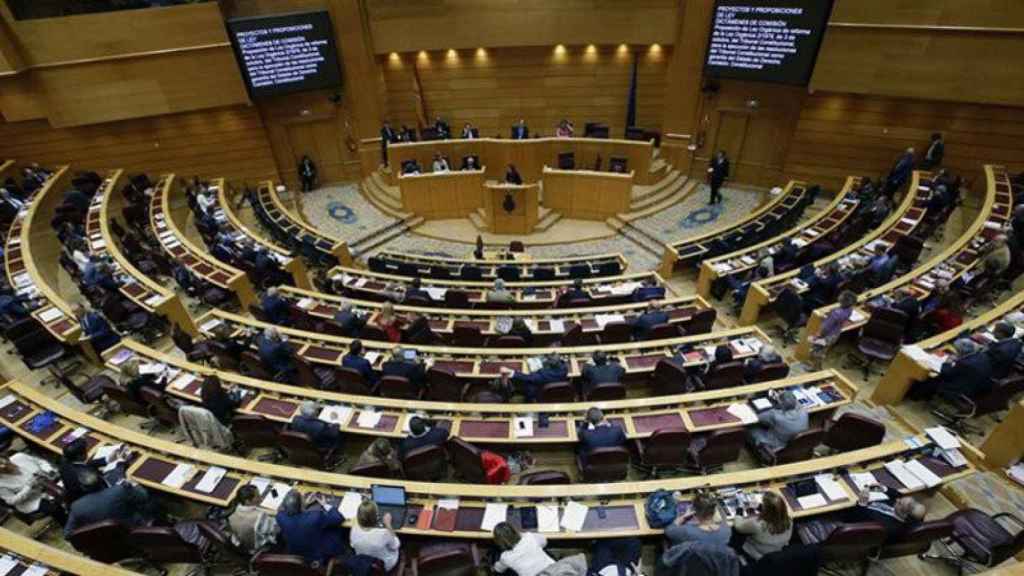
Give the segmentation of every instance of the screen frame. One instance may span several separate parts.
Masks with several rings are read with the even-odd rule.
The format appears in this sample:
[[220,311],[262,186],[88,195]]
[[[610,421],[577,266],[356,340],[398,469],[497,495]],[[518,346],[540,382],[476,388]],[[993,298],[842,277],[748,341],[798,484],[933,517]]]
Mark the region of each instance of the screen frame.
[[815,2],[827,2],[828,4],[821,32],[818,36],[818,40],[813,49],[813,56],[806,77],[802,81],[796,82],[778,78],[751,78],[725,72],[709,70],[708,58],[713,37],[714,23],[718,8],[722,0],[715,0],[712,9],[702,66],[703,76],[707,78],[753,82],[763,82],[782,85],[795,86],[809,86],[814,73],[822,44],[830,22],[835,0],[811,0]]
[[[328,9],[296,11],[281,13],[257,15],[224,19],[224,25],[229,41],[235,56],[235,60],[242,81],[250,101],[289,95],[304,92],[309,92],[321,90],[341,90],[344,84],[344,74],[341,65],[342,60],[337,48],[335,28]],[[337,82],[334,86],[314,88],[297,88],[270,95],[257,96],[253,92],[251,77],[244,65],[243,55],[231,25],[236,22],[256,21],[276,18],[311,15],[312,14],[323,14],[329,26],[328,49],[333,52],[337,71]]]

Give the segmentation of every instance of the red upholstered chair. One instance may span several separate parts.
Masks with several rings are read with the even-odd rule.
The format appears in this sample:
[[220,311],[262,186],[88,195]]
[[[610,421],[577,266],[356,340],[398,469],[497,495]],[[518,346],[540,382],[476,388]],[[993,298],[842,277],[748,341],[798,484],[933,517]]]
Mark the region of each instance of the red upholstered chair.
[[765,466],[771,466],[807,460],[813,457],[813,449],[825,440],[825,431],[821,428],[811,428],[792,437],[785,447],[773,453],[761,446],[754,446],[754,452]]
[[458,437],[451,437],[448,441],[448,451],[455,474],[466,482],[477,484],[486,483],[486,474],[481,459],[482,450]]
[[576,399],[576,392],[574,387],[568,382],[552,382],[542,386],[537,395],[537,401],[540,403],[557,403],[574,402]]
[[741,361],[733,361],[716,365],[711,368],[708,373],[699,378],[702,384],[701,388],[705,390],[715,390],[729,388],[742,385],[744,381],[744,363]]
[[460,402],[462,399],[468,384],[459,379],[455,373],[445,369],[431,367],[426,373],[429,386],[425,395],[428,400],[444,402]]
[[691,380],[685,369],[666,359],[663,359],[658,361],[652,374],[652,386],[654,390],[654,395],[661,396],[680,394],[689,392],[693,390],[692,386],[695,382]]
[[626,398],[626,389],[624,385],[618,382],[607,382],[594,385],[586,395],[586,400],[591,401],[603,401],[620,400]]
[[725,464],[733,462],[738,459],[746,438],[746,432],[744,428],[729,428],[716,430],[707,435],[693,438],[685,451],[687,467],[704,474],[722,469]]
[[423,391],[414,386],[408,378],[390,375],[388,376],[383,376],[378,383],[378,390],[381,397],[410,400],[420,399],[423,395]]
[[524,485],[558,485],[571,484],[572,481],[568,475],[560,471],[547,470],[533,472],[521,475],[517,484]]
[[441,542],[422,546],[416,555],[412,557],[409,566],[411,576],[474,576],[481,565],[481,557],[475,543],[455,542]]
[[624,322],[613,322],[605,325],[599,336],[601,344],[614,344],[631,342],[633,330],[631,325]]
[[232,418],[231,429],[236,438],[246,451],[258,448],[278,448],[278,435],[282,425],[260,415],[237,414]]
[[1008,513],[998,513],[992,516],[976,509],[965,509],[954,513],[947,518],[953,525],[952,539],[954,546],[953,550],[959,562],[979,565],[983,567],[995,567],[1024,549],[1024,522],[1016,516]]
[[790,368],[786,363],[781,361],[779,362],[763,365],[759,371],[751,377],[746,379],[748,383],[755,383],[764,382],[786,378],[789,374]]
[[711,331],[715,321],[717,313],[714,308],[709,308],[700,310],[694,313],[691,318],[681,324],[681,327],[687,335],[703,334]]
[[420,447],[408,452],[401,461],[405,479],[420,481],[440,481],[448,476],[448,463],[447,454],[442,446],[433,445]]
[[142,554],[141,550],[133,546],[130,531],[127,527],[115,521],[108,520],[81,527],[66,535],[66,539],[74,548],[86,556],[99,562],[111,564],[134,558],[140,558]]
[[352,368],[345,367],[341,367],[336,370],[337,391],[346,394],[375,396],[376,389],[368,384],[363,376],[359,371]]
[[828,422],[823,443],[832,450],[838,452],[845,452],[875,446],[882,442],[887,431],[884,424],[870,418],[850,412],[846,412],[837,419]]
[[827,520],[812,520],[797,525],[797,535],[802,543],[808,545],[819,545],[823,562],[827,564],[846,563],[859,563],[864,567],[862,573],[866,572],[869,560],[877,558],[880,550],[887,537],[887,532],[881,524],[871,522],[842,524]]
[[649,477],[655,477],[659,471],[670,471],[682,468],[686,463],[686,452],[691,440],[691,434],[683,428],[656,429],[648,438],[635,439],[634,444],[638,460],[634,465],[646,471]]
[[607,448],[599,448],[592,450],[585,454],[579,454],[576,459],[578,468],[583,482],[612,482],[624,480],[627,475],[630,462],[629,450],[623,447],[611,447]]
[[306,564],[305,560],[300,556],[284,554],[259,553],[252,561],[252,570],[260,576],[323,576],[322,572]]
[[206,541],[199,545],[184,540],[173,527],[153,527],[140,527],[132,530],[130,536],[132,545],[142,551],[146,559],[157,564],[194,564],[202,566],[204,570],[208,567],[208,551],[212,544]]
[[934,542],[944,540],[952,536],[955,527],[950,519],[945,519],[922,522],[910,528],[897,539],[888,541],[883,545],[878,558],[883,559],[926,554]]
[[289,462],[294,465],[324,470],[330,470],[336,468],[343,459],[343,455],[332,449],[326,452],[321,452],[315,445],[309,435],[304,433],[286,429],[281,431],[278,436],[279,445]]
[[677,325],[665,323],[653,326],[643,337],[642,339],[647,341],[668,339],[675,338],[680,336],[680,330]]

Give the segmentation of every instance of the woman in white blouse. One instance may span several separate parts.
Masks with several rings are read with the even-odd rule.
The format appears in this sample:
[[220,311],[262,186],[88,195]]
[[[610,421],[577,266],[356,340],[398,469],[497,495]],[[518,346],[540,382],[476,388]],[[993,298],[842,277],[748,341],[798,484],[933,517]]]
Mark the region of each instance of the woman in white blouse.
[[48,462],[25,453],[17,453],[7,457],[0,456],[0,500],[24,514],[34,514],[38,512],[49,512],[40,508],[46,496],[45,487],[46,481],[56,477],[56,471]]
[[381,517],[376,504],[372,501],[365,501],[360,504],[356,516],[356,520],[350,532],[350,543],[355,553],[364,555],[379,559],[383,562],[386,573],[392,570],[398,562],[400,554],[400,541],[391,525],[391,514],[385,514]]
[[538,533],[521,533],[513,526],[505,521],[495,525],[493,532],[495,543],[501,551],[500,558],[494,565],[494,571],[501,573],[511,569],[519,576],[535,576],[556,562],[543,550],[547,542],[545,537]]

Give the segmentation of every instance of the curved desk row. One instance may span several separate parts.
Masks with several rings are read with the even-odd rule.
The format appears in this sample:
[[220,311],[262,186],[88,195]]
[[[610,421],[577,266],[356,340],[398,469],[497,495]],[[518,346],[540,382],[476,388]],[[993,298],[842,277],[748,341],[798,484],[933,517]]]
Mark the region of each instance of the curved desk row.
[[[469,259],[447,258],[383,251],[368,259],[368,266],[372,271],[403,276],[442,279],[458,279],[463,276],[466,268],[477,268],[483,280],[492,281],[497,277],[499,269],[515,269],[521,281],[544,281],[619,275],[628,268],[628,262],[622,254],[607,254],[547,259],[536,259],[529,257],[525,261],[511,260],[498,262]],[[538,268],[550,273],[550,277],[536,278],[534,273]]]
[[[911,290],[917,299],[923,301],[931,296],[937,285],[970,278],[981,259],[983,247],[1010,226],[1014,201],[1012,189],[1005,168],[986,165],[987,188],[981,207],[973,223],[954,241],[930,259],[902,276],[874,289],[858,294],[857,321],[849,320],[843,325],[843,332],[854,331],[867,324],[871,316],[871,307],[867,304],[882,296],[895,297],[898,290],[905,288]],[[809,319],[804,336],[795,353],[797,357],[805,360],[809,357],[810,349],[809,335],[817,335],[824,318],[837,304],[815,309]]]
[[431,166],[435,152],[449,159],[449,165],[453,168],[460,166],[464,156],[476,156],[478,166],[487,166],[486,179],[503,181],[507,164],[515,164],[525,183],[541,180],[544,166],[559,166],[560,154],[572,153],[576,168],[600,170],[611,164],[613,158],[620,158],[626,161],[625,171],[635,171],[637,184],[651,184],[657,177],[649,171],[654,154],[653,140],[649,141],[591,138],[566,138],[544,137],[519,140],[491,138],[438,140],[387,144],[387,156],[391,172],[384,175],[392,186],[399,184],[397,175],[404,161],[415,160],[421,168]]
[[757,234],[788,216],[804,202],[808,191],[806,183],[797,181],[790,181],[781,193],[768,198],[747,217],[737,222],[718,227],[704,234],[678,242],[666,244],[659,271],[663,277],[670,277],[674,272],[688,268],[694,268],[714,249],[715,245],[725,241],[728,237],[739,236],[745,237]]
[[54,576],[66,574],[78,576],[141,576],[139,573],[127,570],[116,565],[98,562],[74,553],[70,553],[60,549],[26,537],[5,528],[0,528],[0,558],[5,556],[15,563],[6,570],[6,576],[22,576],[28,574],[35,576]]
[[828,206],[816,215],[801,224],[774,237],[740,250],[702,261],[697,286],[698,293],[706,298],[711,292],[711,287],[715,281],[729,276],[746,274],[758,265],[760,250],[767,249],[772,255],[776,253],[780,244],[790,238],[800,251],[807,250],[816,243],[826,238],[846,222],[857,210],[860,203],[854,192],[860,181],[859,177],[848,177],[844,186]]
[[150,221],[153,235],[171,259],[181,263],[189,269],[196,277],[232,294],[236,295],[243,308],[256,303],[256,294],[252,284],[244,272],[218,260],[188,239],[176,220],[186,223],[190,208],[185,204],[176,204],[172,206],[171,197],[177,196],[176,202],[184,202],[184,194],[179,194],[180,186],[176,186],[176,177],[172,174],[161,179],[160,186],[156,187],[151,198]]
[[[905,459],[916,461],[936,474],[941,484],[971,475],[981,454],[965,445],[967,464],[955,468],[925,452],[932,447],[928,436],[913,437],[914,448],[908,441],[900,440],[868,448],[802,462],[739,472],[671,479],[599,484],[500,486],[387,480],[406,489],[414,514],[428,508],[435,511],[439,498],[459,498],[454,526],[436,524],[399,527],[402,534],[452,538],[491,538],[490,530],[481,530],[481,522],[486,504],[529,502],[551,506],[561,510],[584,506],[582,522],[550,532],[549,538],[566,539],[656,535],[662,532],[647,525],[643,511],[646,496],[658,488],[681,492],[688,499],[696,489],[731,487],[778,491],[798,518],[854,506],[856,498],[849,472],[865,470],[872,473],[876,481],[904,492],[912,492],[884,468],[885,463]],[[291,486],[303,493],[324,493],[337,500],[347,492],[366,493],[377,479],[258,462],[189,447],[120,427],[75,410],[22,384],[10,383],[0,389],[6,403],[0,410],[0,422],[28,441],[56,453],[70,440],[84,436],[91,450],[113,443],[122,443],[137,453],[127,472],[129,478],[155,491],[207,504],[227,506],[241,486],[252,482],[270,496],[272,484],[279,497],[265,497],[261,505],[273,512]],[[788,482],[820,473],[836,475],[837,484],[844,494],[820,507],[805,509],[795,497]],[[51,411],[56,417],[52,424],[41,428],[33,422],[42,411]],[[199,484],[209,473],[212,490],[201,490]]]
[[[119,213],[123,200],[119,202],[113,198],[118,196],[116,189],[124,170],[115,170],[108,175],[94,197],[86,216],[85,233],[90,254],[107,258],[120,282],[119,292],[147,312],[165,316],[170,321],[195,334],[195,328],[189,315],[180,298],[174,291],[163,286],[142,273],[124,255],[110,225],[112,214]],[[164,181],[158,180],[157,187],[162,186]],[[112,208],[116,203],[117,209]]]
[[311,288],[308,272],[301,258],[293,255],[291,250],[256,233],[249,226],[245,224],[232,205],[232,193],[228,190],[225,179],[221,178],[210,181],[210,187],[216,191],[216,203],[215,218],[221,228],[238,239],[263,248],[269,251],[280,264],[283,269],[289,272],[296,286],[303,288]]
[[[527,372],[527,359],[554,353],[568,357],[570,377],[579,377],[583,367],[595,350],[607,351],[609,358],[617,358],[626,370],[627,378],[644,378],[653,371],[657,361],[671,357],[677,347],[686,344],[693,348],[687,355],[687,365],[700,365],[713,355],[715,345],[728,343],[736,360],[752,356],[764,345],[770,343],[770,339],[756,327],[746,327],[705,334],[662,340],[561,348],[467,348],[402,344],[403,348],[418,350],[419,355],[432,358],[434,368],[448,370],[461,378],[480,379],[492,379],[500,375],[502,367]],[[251,318],[215,309],[208,312],[196,321],[202,333],[209,336],[223,323],[236,331],[259,332],[272,326],[289,338],[289,343],[297,355],[316,365],[340,366],[342,358],[347,351],[352,339],[274,326]],[[364,343],[365,356],[377,369],[396,344],[368,341]]]
[[253,209],[257,219],[272,230],[276,230],[275,236],[291,245],[292,242],[304,246],[320,255],[316,260],[324,260],[334,262],[344,266],[352,266],[353,260],[346,241],[326,235],[310,225],[286,208],[278,195],[278,189],[285,190],[284,186],[275,186],[272,181],[264,181],[257,186],[256,193],[251,199]]
[[[574,280],[562,280],[539,282],[507,282],[504,287],[512,293],[515,299],[511,304],[487,303],[486,292],[493,287],[493,282],[422,279],[421,283],[423,288],[438,305],[443,305],[448,291],[463,292],[471,305],[493,309],[549,309],[555,307],[560,293],[573,285]],[[341,267],[330,270],[330,279],[343,286],[344,294],[353,298],[369,300],[390,300],[396,289],[404,292],[410,285],[413,279],[406,277]],[[651,282],[658,286],[665,286],[666,294],[670,296],[671,292],[656,272],[643,272],[604,278],[593,278],[582,280],[584,290],[589,293],[591,300],[577,307],[608,306],[633,301],[632,294],[645,282]]]
[[[275,422],[291,422],[303,400],[314,400],[327,410],[323,415],[324,421],[338,423],[343,432],[360,435],[400,438],[407,435],[409,418],[419,415],[444,423],[453,435],[472,442],[519,444],[564,444],[577,442],[576,427],[585,420],[587,409],[600,406],[611,423],[622,427],[629,438],[644,438],[661,429],[681,429],[696,434],[727,428],[748,426],[757,421],[749,418],[757,412],[752,403],[755,399],[766,398],[770,391],[801,390],[809,412],[820,422],[856,397],[857,388],[844,377],[831,370],[731,388],[695,393],[609,401],[523,404],[487,404],[438,402],[382,398],[323,391],[268,382],[205,367],[158,351],[136,341],[127,340],[104,354],[108,367],[117,371],[132,358],[167,375],[169,383],[164,392],[190,403],[199,404],[201,383],[205,375],[213,374],[244,392],[245,398],[238,412],[264,417]],[[537,423],[537,414],[549,415],[549,424],[543,429]],[[361,420],[360,415],[365,412],[381,414],[376,416]],[[750,406],[750,411],[739,409],[735,405]]]
[[[579,324],[582,329],[581,337],[586,341],[602,334],[610,324],[629,323],[645,311],[650,303],[642,302],[608,307],[546,310],[501,310],[443,309],[402,305],[394,306],[394,312],[408,320],[418,317],[426,317],[432,331],[439,335],[451,337],[461,329],[479,330],[483,337],[496,337],[502,335],[497,326],[510,319],[524,320],[538,344],[549,344],[560,339],[572,326]],[[332,320],[344,305],[351,305],[353,310],[364,315],[368,326],[374,325],[380,313],[381,303],[357,300],[284,286],[279,288],[279,294],[290,301],[297,315],[302,315],[311,322]],[[668,315],[670,325],[685,327],[692,325],[687,334],[704,333],[712,328],[716,314],[715,309],[699,296],[687,296],[657,301],[659,305]]]
[[[878,245],[890,249],[903,237],[912,235],[923,224],[926,213],[926,203],[930,195],[930,191],[919,186],[923,178],[927,178],[927,173],[915,171],[909,188],[899,205],[879,227],[832,254],[813,263],[816,269],[834,261],[845,260],[855,252],[866,258],[874,257]],[[808,288],[797,279],[800,270],[796,269],[751,283],[739,320],[740,325],[749,325],[757,321],[763,308],[773,302],[780,292],[787,287],[791,287],[798,293],[806,292]]]

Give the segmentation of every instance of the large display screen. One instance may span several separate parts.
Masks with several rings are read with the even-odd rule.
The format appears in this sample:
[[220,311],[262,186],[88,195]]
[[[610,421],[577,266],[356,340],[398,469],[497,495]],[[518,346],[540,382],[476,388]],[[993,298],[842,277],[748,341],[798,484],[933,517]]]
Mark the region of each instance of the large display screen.
[[227,21],[227,27],[243,77],[252,99],[301,91],[332,88],[340,85],[340,75],[333,28],[327,11],[321,11],[234,19]]
[[809,82],[820,45],[831,12],[832,0],[717,0],[714,11],[705,65],[705,74],[716,77],[795,84],[805,84]]

